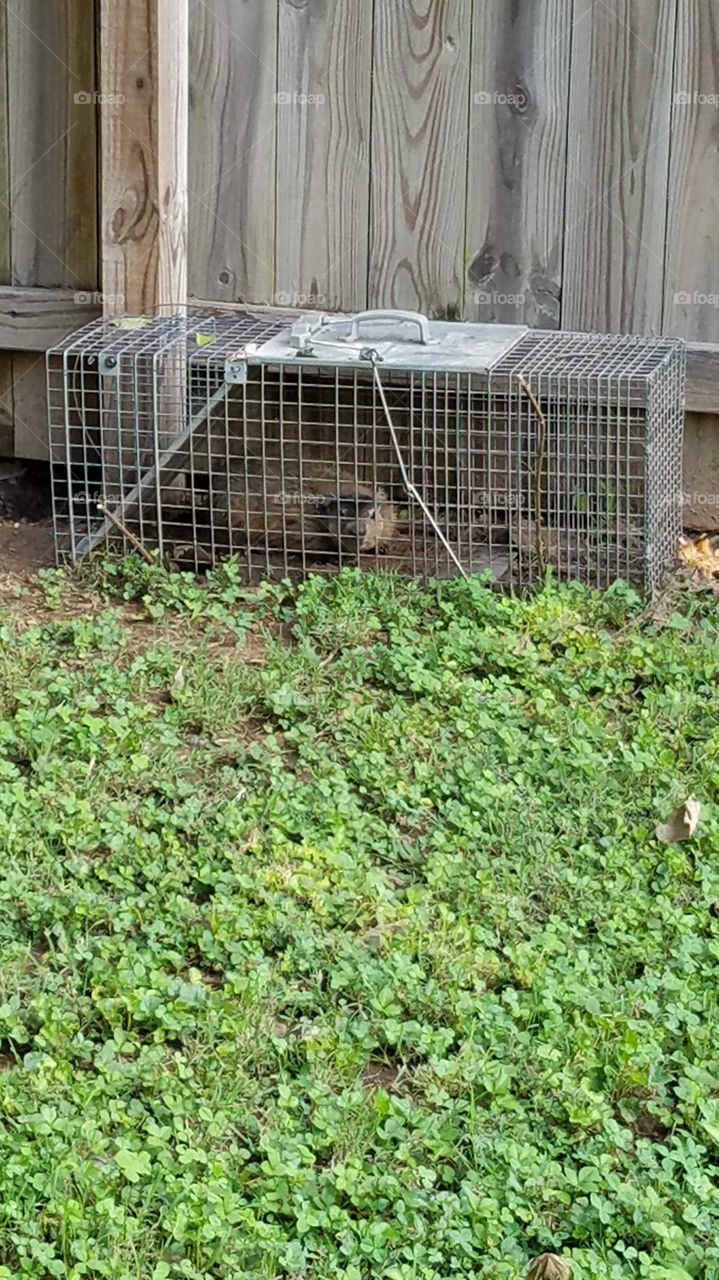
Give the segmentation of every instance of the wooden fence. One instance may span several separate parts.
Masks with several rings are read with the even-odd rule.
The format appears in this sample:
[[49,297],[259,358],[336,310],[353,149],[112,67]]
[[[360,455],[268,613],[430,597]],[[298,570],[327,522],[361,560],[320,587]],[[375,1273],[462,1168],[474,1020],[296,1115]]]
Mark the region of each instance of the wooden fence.
[[[691,341],[689,408],[719,412],[719,0],[198,0],[190,6],[189,294],[207,300],[352,310],[376,305],[411,306],[432,314],[580,329],[679,334]],[[96,0],[5,0],[0,7],[0,77],[0,180],[8,193],[0,209],[0,345],[14,352],[0,357],[0,444],[19,453],[42,451],[41,380],[32,365],[50,333],[86,318],[76,294],[100,288],[101,265],[98,260]]]

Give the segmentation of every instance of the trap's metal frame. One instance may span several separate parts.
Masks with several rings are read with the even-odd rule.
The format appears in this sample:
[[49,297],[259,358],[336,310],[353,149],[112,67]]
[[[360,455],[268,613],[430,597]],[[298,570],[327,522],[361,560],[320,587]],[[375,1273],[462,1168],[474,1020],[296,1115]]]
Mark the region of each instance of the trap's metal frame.
[[47,362],[54,519],[58,559],[77,563],[91,552],[138,548],[197,571],[237,554],[248,579],[333,571],[350,562],[430,577],[489,570],[511,588],[528,585],[551,566],[558,577],[604,586],[621,577],[651,591],[673,560],[681,529],[681,477],[685,356],[681,340],[532,331],[524,327],[438,323],[413,313],[371,312],[355,317],[309,315],[296,320],[247,311],[97,321],[48,352]]

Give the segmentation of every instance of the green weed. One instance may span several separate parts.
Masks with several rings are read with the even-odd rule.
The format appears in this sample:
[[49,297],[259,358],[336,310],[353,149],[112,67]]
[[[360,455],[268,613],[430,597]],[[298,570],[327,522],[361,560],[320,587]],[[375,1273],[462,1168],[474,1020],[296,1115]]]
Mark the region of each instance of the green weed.
[[[66,577],[44,582],[44,605],[59,615],[30,624],[7,618],[0,631],[0,1279],[101,1276],[113,1280],[305,1276],[354,1280],[520,1280],[531,1257],[552,1250],[571,1261],[574,1280],[715,1280],[719,1275],[717,1160],[719,1153],[719,865],[719,622],[710,607],[688,599],[663,628],[644,619],[638,598],[621,586],[603,595],[553,586],[524,600],[499,596],[473,581],[423,587],[385,574],[245,590],[232,564],[206,585],[128,560],[93,582],[97,611],[75,618],[62,615]],[[659,845],[654,825],[690,792],[703,800],[702,824],[690,845]],[[124,611],[129,605],[157,625],[139,646]]]

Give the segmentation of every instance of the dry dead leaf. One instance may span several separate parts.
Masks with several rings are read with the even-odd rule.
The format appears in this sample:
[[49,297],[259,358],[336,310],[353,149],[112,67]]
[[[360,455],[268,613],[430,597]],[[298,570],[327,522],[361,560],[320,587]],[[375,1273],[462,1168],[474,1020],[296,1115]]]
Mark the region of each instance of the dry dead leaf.
[[527,1274],[527,1280],[570,1280],[571,1276],[570,1263],[553,1253],[544,1253],[531,1262]]
[[184,667],[181,665],[176,672],[173,681],[173,690],[179,691],[183,689],[185,684]]
[[659,823],[656,827],[656,836],[662,843],[681,842],[690,839],[696,830],[701,812],[701,805],[695,796],[691,796],[676,808],[665,823]]
[[719,572],[719,549],[714,542],[708,535],[703,535],[694,540],[683,536],[680,540],[677,553],[679,560],[689,568],[700,573],[704,578],[713,579]]

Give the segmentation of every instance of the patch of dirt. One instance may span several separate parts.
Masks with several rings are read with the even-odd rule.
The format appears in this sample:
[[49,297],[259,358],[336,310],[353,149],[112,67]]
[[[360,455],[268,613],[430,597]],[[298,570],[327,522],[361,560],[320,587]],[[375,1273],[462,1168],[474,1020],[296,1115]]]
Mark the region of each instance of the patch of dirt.
[[0,592],[23,585],[38,569],[51,566],[54,562],[54,551],[49,470],[47,464],[0,458]]
[[362,1084],[369,1089],[382,1089],[389,1093],[397,1093],[401,1091],[401,1083],[406,1071],[403,1067],[394,1067],[386,1063],[377,1061],[370,1061],[361,1076]]
[[657,1141],[664,1141],[670,1132],[669,1128],[656,1116],[651,1113],[646,1109],[642,1108],[633,1122],[631,1122],[630,1127],[635,1137],[645,1137]]
[[52,521],[48,520],[32,523],[25,521],[13,521],[0,519],[0,592],[7,586],[21,585],[39,569],[51,566],[54,562],[54,547]]

